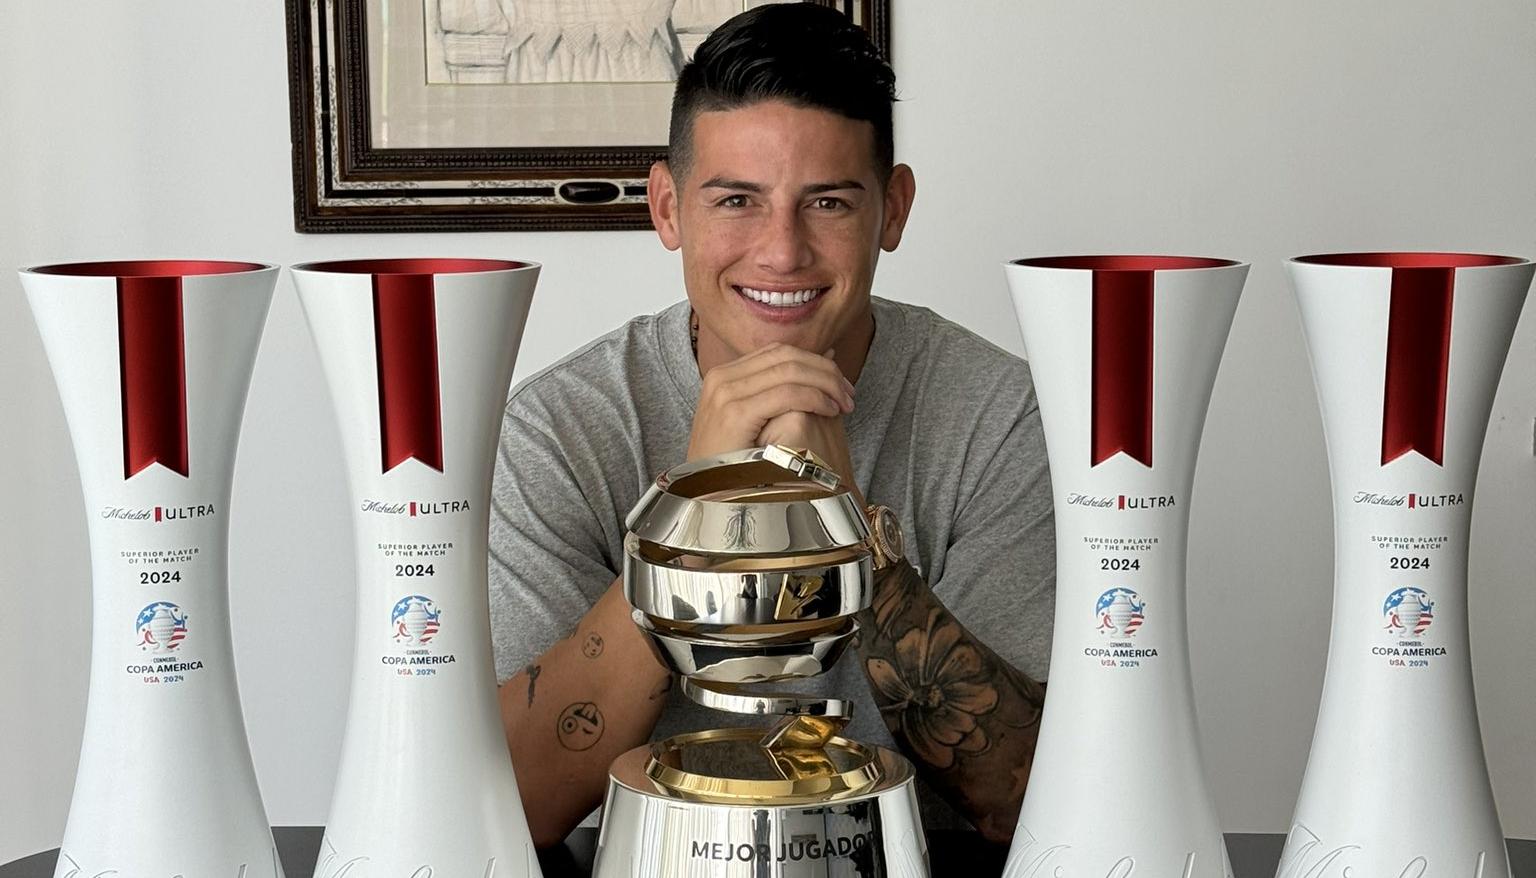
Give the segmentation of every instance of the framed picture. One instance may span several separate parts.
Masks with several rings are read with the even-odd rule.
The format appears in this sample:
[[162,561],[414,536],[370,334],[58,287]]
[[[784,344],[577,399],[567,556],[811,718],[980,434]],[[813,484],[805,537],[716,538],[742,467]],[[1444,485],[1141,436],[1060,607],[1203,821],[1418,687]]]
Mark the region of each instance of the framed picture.
[[[650,165],[664,156],[673,83],[682,64],[711,31],[729,17],[766,0],[286,0],[296,229],[301,232],[553,230],[647,229],[646,179]],[[868,30],[877,46],[889,57],[889,0],[790,0],[833,6]]]

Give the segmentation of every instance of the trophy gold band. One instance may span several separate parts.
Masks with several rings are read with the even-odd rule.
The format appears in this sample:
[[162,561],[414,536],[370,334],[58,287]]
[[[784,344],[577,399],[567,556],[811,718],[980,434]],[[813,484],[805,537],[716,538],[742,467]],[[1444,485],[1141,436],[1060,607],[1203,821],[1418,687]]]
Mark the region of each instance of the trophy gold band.
[[871,604],[874,546],[864,512],[826,464],[807,451],[768,445],[677,466],[658,477],[626,519],[624,586],[635,624],[647,635],[662,663],[681,677],[685,696],[711,709],[772,719],[769,726],[707,730],[678,735],[623,753],[611,767],[594,875],[603,878],[685,875],[703,878],[881,876],[928,876],[926,846],[916,804],[913,766],[899,753],[842,737],[852,706],[844,699],[772,690],[775,682],[815,677],[830,669],[858,631],[853,615]]

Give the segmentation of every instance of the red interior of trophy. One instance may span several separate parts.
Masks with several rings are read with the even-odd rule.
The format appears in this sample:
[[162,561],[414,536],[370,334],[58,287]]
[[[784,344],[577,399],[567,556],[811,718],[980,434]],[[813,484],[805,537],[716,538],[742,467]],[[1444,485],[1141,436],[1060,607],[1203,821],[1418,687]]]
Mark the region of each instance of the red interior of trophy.
[[1202,257],[1151,255],[1080,255],[1031,258],[1015,260],[1014,264],[1031,267],[1101,271],[1156,271],[1201,269],[1229,267],[1241,264],[1232,260]]
[[1470,268],[1520,264],[1526,260],[1516,257],[1481,254],[1437,252],[1363,252],[1355,253],[1321,254],[1298,257],[1293,261],[1302,263],[1341,266],[1399,268]]
[[231,274],[263,270],[270,266],[248,262],[209,260],[125,260],[116,261],[71,263],[41,266],[30,269],[33,273],[65,276],[141,278],[152,277],[176,277]]
[[390,275],[395,274],[417,275],[428,274],[461,274],[513,270],[527,267],[527,263],[506,260],[463,258],[400,258],[396,259],[367,259],[318,262],[295,266],[299,270],[353,274]]

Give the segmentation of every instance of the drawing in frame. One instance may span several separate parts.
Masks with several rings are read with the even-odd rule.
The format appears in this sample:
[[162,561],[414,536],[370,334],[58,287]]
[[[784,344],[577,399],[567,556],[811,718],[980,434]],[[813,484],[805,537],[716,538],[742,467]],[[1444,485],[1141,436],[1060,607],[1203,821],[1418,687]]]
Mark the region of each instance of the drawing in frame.
[[[671,93],[677,69],[715,25],[766,0],[614,0],[600,4],[578,0],[286,0],[296,230],[302,232],[374,232],[649,229],[646,193],[648,166],[664,157]],[[890,57],[889,0],[790,0],[833,6],[867,29],[881,52]]]

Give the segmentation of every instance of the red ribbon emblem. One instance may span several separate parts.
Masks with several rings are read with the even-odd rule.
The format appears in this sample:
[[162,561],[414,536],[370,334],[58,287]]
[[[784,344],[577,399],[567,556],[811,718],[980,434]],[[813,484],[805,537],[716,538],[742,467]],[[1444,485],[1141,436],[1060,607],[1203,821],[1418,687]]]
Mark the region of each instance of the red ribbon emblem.
[[383,472],[387,472],[411,457],[441,472],[443,468],[442,436],[436,332],[434,283],[432,274],[374,274],[372,281]]
[[1149,270],[1093,271],[1092,330],[1092,369],[1091,466],[1098,465],[1121,451],[1148,467],[1152,466],[1153,399],[1153,272]]
[[1444,468],[1445,462],[1445,389],[1450,371],[1450,318],[1456,285],[1456,269],[1480,269],[1492,266],[1512,266],[1522,261],[1511,256],[1490,256],[1479,253],[1324,253],[1314,256],[1298,256],[1295,261],[1324,266],[1350,266],[1392,270],[1392,298],[1387,306],[1387,371],[1381,393],[1381,467],[1414,450]]
[[1481,254],[1430,252],[1373,252],[1326,254],[1298,257],[1296,262],[1320,265],[1391,268],[1391,277],[1382,419],[1381,465],[1385,465],[1412,451],[1443,467],[1446,405],[1455,270],[1519,264],[1519,258]]
[[1438,465],[1443,465],[1447,383],[1455,268],[1442,266],[1397,266],[1392,268],[1383,404],[1381,464],[1385,465],[1414,450]]
[[130,260],[49,265],[32,269],[39,274],[115,278],[116,290],[121,415],[125,480],[157,462],[184,477],[189,475],[187,392],[184,338],[183,277],[260,271],[268,267],[254,263],[199,260]]
[[180,277],[117,277],[117,295],[124,471],[124,479],[130,478],[156,462],[185,477],[189,474],[182,284]]
[[1145,466],[1153,466],[1154,335],[1154,278],[1158,271],[1186,270],[1231,267],[1237,262],[1203,257],[1165,256],[1105,255],[1030,258],[1016,261],[1017,265],[1060,270],[1083,270],[1092,271],[1091,360],[1091,466],[1096,466],[1122,452]]

